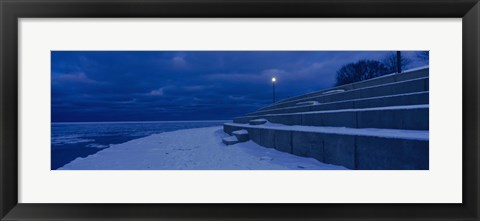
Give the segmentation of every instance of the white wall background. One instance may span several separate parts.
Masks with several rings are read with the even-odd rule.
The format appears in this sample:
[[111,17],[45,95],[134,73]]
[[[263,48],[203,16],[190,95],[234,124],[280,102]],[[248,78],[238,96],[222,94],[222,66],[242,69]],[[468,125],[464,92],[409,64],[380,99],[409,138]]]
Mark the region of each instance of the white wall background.
[[[460,203],[462,199],[461,179],[462,115],[461,19],[36,19],[24,18],[19,21],[19,170],[19,203],[186,203],[208,202],[245,203],[279,203],[283,202],[324,203]],[[50,50],[430,50],[430,171],[50,171]]]

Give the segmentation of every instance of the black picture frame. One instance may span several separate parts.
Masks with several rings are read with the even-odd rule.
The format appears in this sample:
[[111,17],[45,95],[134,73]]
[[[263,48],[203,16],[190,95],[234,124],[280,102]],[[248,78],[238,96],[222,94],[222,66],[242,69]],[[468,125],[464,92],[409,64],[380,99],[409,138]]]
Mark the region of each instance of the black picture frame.
[[[368,220],[372,219],[405,220],[479,220],[479,141],[478,137],[479,117],[479,101],[480,5],[477,0],[278,0],[219,0],[120,0],[116,1],[102,0],[98,1],[90,0],[0,0],[1,38],[0,81],[1,85],[0,150],[1,157],[0,170],[0,210],[1,220],[96,220],[101,219],[120,220],[177,220],[198,219],[237,220],[241,219],[256,220],[270,220],[274,219],[293,220]],[[127,17],[211,17],[215,18],[238,17],[253,17],[268,18],[287,17],[362,17],[383,18],[392,17],[421,18],[429,17],[434,18],[454,17],[462,18],[463,52],[463,105],[463,203],[459,204],[18,204],[18,197],[18,73],[18,18],[46,18],[66,17],[111,18]]]

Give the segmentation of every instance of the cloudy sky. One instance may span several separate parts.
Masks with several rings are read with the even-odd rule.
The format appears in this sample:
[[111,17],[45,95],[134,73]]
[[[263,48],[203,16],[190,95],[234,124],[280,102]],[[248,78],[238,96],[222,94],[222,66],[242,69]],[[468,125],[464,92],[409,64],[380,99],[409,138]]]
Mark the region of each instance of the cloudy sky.
[[[273,51],[267,52],[247,51],[86,51],[51,51],[52,68],[52,122],[129,121],[184,120],[218,120],[229,119],[255,110],[272,102],[272,92],[271,77],[276,76],[278,80],[276,86],[277,100],[334,86],[336,72],[342,65],[364,59],[380,60],[391,52],[385,51],[342,52],[314,51]],[[413,60],[411,67],[426,65],[425,61],[418,60],[413,51],[402,53]]]

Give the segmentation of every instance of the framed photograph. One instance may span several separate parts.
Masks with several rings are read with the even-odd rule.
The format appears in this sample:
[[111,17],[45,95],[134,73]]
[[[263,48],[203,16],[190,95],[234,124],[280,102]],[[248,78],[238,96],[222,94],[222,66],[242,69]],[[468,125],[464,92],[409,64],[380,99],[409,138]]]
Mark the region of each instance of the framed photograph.
[[479,220],[478,154],[479,38],[480,5],[477,0],[459,1],[427,0],[407,1],[243,1],[92,1],[88,0],[38,1],[6,1],[1,1],[1,163],[1,220],[59,220],[126,219],[132,220],[235,219],[257,220],[262,219],[357,220],[362,219],[425,220],[430,219]]

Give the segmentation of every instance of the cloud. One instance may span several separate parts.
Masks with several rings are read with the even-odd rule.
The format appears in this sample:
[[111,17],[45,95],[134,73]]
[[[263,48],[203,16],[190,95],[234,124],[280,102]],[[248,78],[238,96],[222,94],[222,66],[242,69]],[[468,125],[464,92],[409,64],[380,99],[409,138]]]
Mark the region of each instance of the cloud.
[[211,81],[220,82],[224,81],[225,82],[230,82],[243,83],[248,82],[252,83],[259,82],[266,80],[268,81],[269,78],[258,74],[252,73],[238,73],[234,72],[232,73],[216,73],[207,75],[207,79]]
[[183,90],[190,91],[200,91],[212,88],[214,86],[210,85],[194,85],[192,86],[186,86],[182,87]]
[[123,104],[132,104],[136,102],[138,100],[135,98],[133,99],[132,99],[124,101],[118,101],[112,103]]
[[163,96],[164,94],[164,88],[160,88],[153,90],[148,93],[148,95],[153,96]]
[[321,71],[323,69],[330,63],[328,62],[313,62],[313,63],[307,66],[299,71],[301,73],[308,73]]
[[310,63],[304,68],[296,70],[297,69],[287,71],[287,70],[279,68],[271,68],[260,71],[256,73],[216,73],[208,75],[207,77],[209,80],[220,81],[225,81],[241,83],[251,83],[253,84],[262,82],[263,83],[270,83],[272,77],[276,77],[278,80],[286,82],[287,81],[299,81],[313,78],[316,74],[321,73],[322,67],[324,67],[324,63]]
[[277,77],[276,96],[280,99],[322,89],[334,85],[336,71],[341,65],[361,59],[374,59],[382,57],[386,52],[350,52],[270,51],[99,51],[60,51],[52,53],[51,59],[52,81],[52,121],[98,121],[123,120],[229,119],[255,110],[271,102],[272,90],[271,77]]
[[262,75],[262,79],[265,79],[270,82],[271,78],[274,77],[278,79],[286,79],[291,78],[290,73],[284,70],[277,68],[270,68],[272,69],[263,70],[260,75],[261,77]]
[[235,96],[232,95],[228,96],[229,99],[234,100],[244,100],[245,98],[245,96]]
[[52,75],[54,76],[53,82],[66,83],[76,83],[93,84],[98,83],[100,82],[91,79],[86,76],[85,73],[81,72],[79,73],[60,74],[56,74]]
[[174,67],[181,68],[183,68],[187,66],[188,65],[187,61],[186,61],[184,56],[174,56],[171,61]]

